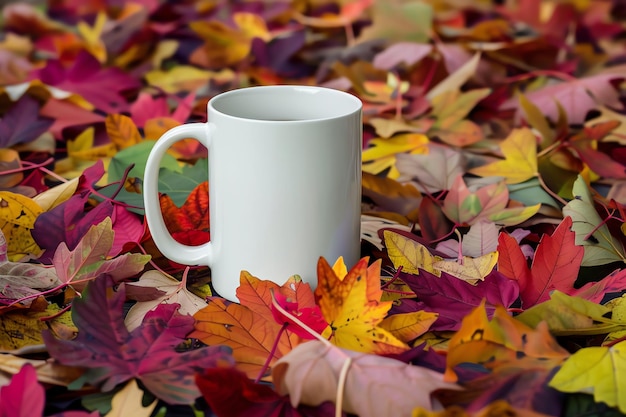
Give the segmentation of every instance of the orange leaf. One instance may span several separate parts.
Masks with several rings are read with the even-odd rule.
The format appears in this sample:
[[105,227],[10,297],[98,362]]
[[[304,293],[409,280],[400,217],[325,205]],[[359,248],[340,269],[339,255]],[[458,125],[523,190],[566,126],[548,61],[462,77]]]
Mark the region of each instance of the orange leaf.
[[561,347],[551,335],[545,322],[541,323],[534,329],[511,317],[503,306],[497,306],[491,321],[487,317],[484,301],[463,319],[461,327],[450,340],[448,347],[446,370],[446,381],[456,381],[456,375],[453,369],[456,365],[466,362],[483,364],[488,367],[493,367],[527,357],[545,360],[546,367],[554,367],[570,354]]
[[271,310],[271,290],[278,291],[307,305],[314,305],[311,288],[297,277],[291,277],[282,287],[271,281],[261,280],[246,271],[242,271],[237,295],[242,304],[229,303],[221,299],[209,300],[209,305],[196,313],[196,330],[189,336],[198,338],[207,344],[224,344],[231,347],[238,368],[252,377],[256,377],[269,357],[272,356],[269,362],[270,367],[279,358],[291,351],[294,347],[302,342],[301,338],[289,330],[282,331],[282,325],[276,322]]
[[177,207],[169,196],[165,195],[161,195],[160,200],[161,209],[164,215],[164,220],[168,229],[171,233],[180,232],[194,231],[198,230],[203,231],[209,231],[208,192],[208,182],[206,181],[197,186],[189,195],[182,207]]
[[143,139],[136,126],[130,117],[120,114],[108,114],[105,120],[106,131],[109,137],[119,150],[128,148],[143,141]]
[[[219,344],[226,345],[232,348],[237,368],[252,378],[256,377],[269,356],[274,342],[278,336],[279,325],[274,322],[267,321],[261,315],[257,314],[247,307],[234,303],[230,303],[218,297],[209,301],[208,306],[198,311],[194,316],[196,320],[195,330],[188,335],[192,338],[196,338],[208,345],[215,345]],[[270,361],[270,365],[283,355],[277,349]],[[283,335],[281,339],[287,336]]]

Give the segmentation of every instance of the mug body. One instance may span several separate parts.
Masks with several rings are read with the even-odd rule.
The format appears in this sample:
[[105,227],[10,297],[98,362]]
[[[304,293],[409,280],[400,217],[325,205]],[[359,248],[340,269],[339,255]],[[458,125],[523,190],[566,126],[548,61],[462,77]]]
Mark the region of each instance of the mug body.
[[317,260],[323,255],[332,265],[340,255],[349,267],[358,261],[360,254],[361,154],[362,133],[361,102],[350,94],[326,88],[298,86],[268,86],[239,89],[218,95],[208,102],[210,210],[211,241],[213,248],[212,283],[219,295],[234,301],[242,269],[261,279],[274,281],[280,284],[296,273],[315,288]]

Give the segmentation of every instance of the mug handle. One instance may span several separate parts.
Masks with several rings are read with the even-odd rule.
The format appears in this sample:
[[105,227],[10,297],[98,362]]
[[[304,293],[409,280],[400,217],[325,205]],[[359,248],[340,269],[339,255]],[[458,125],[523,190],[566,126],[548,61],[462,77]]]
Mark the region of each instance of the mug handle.
[[148,157],[145,170],[143,184],[144,203],[146,220],[156,246],[167,258],[179,263],[187,265],[205,265],[211,267],[213,262],[213,245],[209,242],[196,246],[185,245],[175,240],[168,231],[164,221],[159,202],[158,179],[161,161],[167,150],[176,142],[189,138],[196,139],[208,149],[211,141],[208,125],[204,123],[189,123],[174,127],[165,133],[157,140]]

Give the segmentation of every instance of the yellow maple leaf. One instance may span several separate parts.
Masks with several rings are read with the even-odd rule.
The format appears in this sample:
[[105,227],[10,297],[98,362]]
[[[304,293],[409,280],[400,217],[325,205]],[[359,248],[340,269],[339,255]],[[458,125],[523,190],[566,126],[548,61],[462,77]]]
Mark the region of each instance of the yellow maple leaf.
[[505,159],[482,166],[471,169],[470,173],[484,177],[491,176],[505,177],[506,184],[515,184],[524,182],[538,175],[537,148],[537,140],[531,130],[527,128],[519,128],[513,130],[507,138],[500,145],[501,151]]
[[549,383],[549,386],[559,391],[570,393],[581,392],[590,394],[592,393],[596,402],[603,402],[612,407],[618,407],[622,413],[626,413],[626,340],[609,347],[588,347],[580,349],[567,359]]
[[393,336],[390,332],[379,326],[391,307],[392,302],[381,302],[382,291],[380,287],[380,259],[368,268],[367,263],[369,258],[363,258],[343,276],[338,276],[336,271],[342,273],[348,269],[340,264],[332,268],[323,257],[319,259],[318,266],[318,285],[315,291],[316,299],[324,318],[329,325],[329,329],[323,333],[336,346],[355,351],[370,353],[401,353],[409,348],[405,343]]
[[10,261],[17,261],[26,255],[31,254],[38,254],[41,250],[35,242],[31,234],[36,218],[44,211],[41,207],[31,199],[23,195],[14,193],[7,191],[0,191],[0,228],[6,239],[7,243],[7,254]]
[[388,316],[380,323],[380,327],[384,328],[400,340],[406,343],[409,343],[429,330],[430,326],[436,321],[440,314],[436,313],[423,311],[414,311],[414,312],[395,314]]

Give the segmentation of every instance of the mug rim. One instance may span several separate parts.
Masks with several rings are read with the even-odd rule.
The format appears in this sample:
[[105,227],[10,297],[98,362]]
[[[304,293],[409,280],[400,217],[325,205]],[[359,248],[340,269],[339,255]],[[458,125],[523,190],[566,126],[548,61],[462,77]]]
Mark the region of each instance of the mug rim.
[[[348,116],[362,111],[363,104],[361,100],[353,94],[340,90],[327,87],[304,85],[273,85],[244,87],[238,88],[221,93],[211,98],[207,104],[207,113],[214,112],[221,116],[238,120],[259,123],[275,123],[286,124],[301,123],[330,120],[336,119]],[[345,101],[345,111],[338,112],[334,115],[325,117],[309,118],[290,120],[272,120],[268,119],[247,117],[220,110],[218,107],[220,101],[253,94],[265,94],[270,95],[272,91],[291,92],[294,94],[326,94]]]

